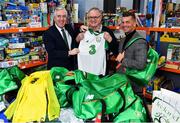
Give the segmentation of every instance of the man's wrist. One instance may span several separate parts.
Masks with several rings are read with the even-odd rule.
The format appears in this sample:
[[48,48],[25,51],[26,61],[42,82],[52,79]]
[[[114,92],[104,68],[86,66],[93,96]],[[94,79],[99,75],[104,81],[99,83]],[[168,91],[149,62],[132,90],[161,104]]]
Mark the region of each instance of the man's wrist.
[[71,51],[68,51],[68,56],[72,55],[71,54]]

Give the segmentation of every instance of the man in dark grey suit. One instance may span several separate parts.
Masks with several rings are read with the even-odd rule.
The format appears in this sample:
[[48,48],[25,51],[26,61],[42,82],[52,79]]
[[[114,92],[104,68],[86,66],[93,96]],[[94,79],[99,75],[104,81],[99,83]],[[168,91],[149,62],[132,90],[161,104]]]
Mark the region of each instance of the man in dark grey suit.
[[[125,12],[124,14],[123,12],[122,23],[122,28],[125,33],[126,37],[125,40],[120,41],[119,48],[119,53],[116,59],[120,64],[120,66],[118,70],[118,72],[125,73],[126,69],[126,68],[130,68],[135,69],[142,70],[145,68],[147,61],[147,56],[148,46],[146,41],[142,39],[140,39],[135,42],[131,45],[125,50],[125,46],[128,42],[137,37],[140,37],[139,33],[135,31],[136,25],[136,21],[134,13],[130,12]],[[133,80],[129,81],[131,82],[132,88],[135,94],[140,95],[138,96],[143,97],[142,94],[142,87],[137,85]],[[144,100],[144,98],[142,98],[144,107],[145,107],[147,113],[148,114],[148,109],[147,108],[146,103]],[[147,121],[151,121],[151,119],[149,115],[148,115],[147,115]]]
[[53,67],[64,67],[70,70],[74,70],[76,65],[76,58],[75,56],[79,51],[76,47],[75,37],[73,28],[68,24],[66,24],[67,20],[67,13],[66,9],[61,7],[57,7],[55,10],[54,15],[54,25],[52,26],[44,33],[43,38],[44,43],[48,54],[48,61],[47,68],[50,69]]
[[[127,68],[131,68],[141,70],[145,68],[147,60],[147,52],[148,46],[147,48],[147,43],[145,40],[141,39],[135,42],[125,50],[125,46],[128,42],[137,37],[140,37],[139,33],[135,30],[136,26],[136,21],[134,13],[130,12],[125,12],[124,14],[123,12],[122,23],[122,28],[126,35],[126,36],[125,40],[120,41],[119,48],[119,53],[116,59],[120,64],[119,70],[117,71],[124,73],[126,69]],[[142,88],[136,85],[132,79],[132,86],[135,92],[141,92],[141,90]]]

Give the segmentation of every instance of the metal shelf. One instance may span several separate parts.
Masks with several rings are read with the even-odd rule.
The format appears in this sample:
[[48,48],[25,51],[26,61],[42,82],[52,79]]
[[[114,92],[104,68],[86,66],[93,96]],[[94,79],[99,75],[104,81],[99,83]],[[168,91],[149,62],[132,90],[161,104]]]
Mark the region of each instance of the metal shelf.
[[158,70],[168,71],[169,72],[180,74],[180,70],[178,69],[173,69],[162,67]]
[[12,33],[16,33],[29,32],[43,31],[44,31],[48,29],[48,27],[38,27],[34,28],[26,27],[22,27],[18,28],[13,28],[2,30],[0,30],[0,34]]
[[22,63],[17,66],[21,69],[25,69],[38,66],[47,64],[47,61],[32,61],[30,62],[26,64],[27,63]]

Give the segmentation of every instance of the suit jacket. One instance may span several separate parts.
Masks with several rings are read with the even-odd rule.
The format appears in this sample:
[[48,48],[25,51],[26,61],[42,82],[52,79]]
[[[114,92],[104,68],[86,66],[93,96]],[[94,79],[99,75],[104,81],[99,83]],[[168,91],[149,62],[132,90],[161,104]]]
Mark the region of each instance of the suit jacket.
[[[147,42],[145,40],[141,39],[139,39],[139,40],[135,42],[130,46],[126,49],[123,61],[122,60],[121,68],[123,67],[128,68],[139,69],[139,70],[143,69],[146,65],[147,57]],[[123,52],[123,47],[122,49],[125,40],[121,40],[123,41],[120,41],[119,46],[119,52]],[[131,39],[128,42],[133,39],[137,37],[141,37],[140,36],[138,32],[135,32]]]
[[[49,69],[53,67],[64,67],[70,70],[74,70],[75,68],[76,61],[76,57],[74,56],[68,56],[68,53],[69,49],[67,45],[62,36],[58,30],[55,25],[52,25],[48,30],[44,32],[43,37],[44,44],[48,54],[48,61],[47,68]],[[71,49],[75,48],[76,46],[74,31],[71,25],[65,25],[65,28],[68,32],[72,38]]]

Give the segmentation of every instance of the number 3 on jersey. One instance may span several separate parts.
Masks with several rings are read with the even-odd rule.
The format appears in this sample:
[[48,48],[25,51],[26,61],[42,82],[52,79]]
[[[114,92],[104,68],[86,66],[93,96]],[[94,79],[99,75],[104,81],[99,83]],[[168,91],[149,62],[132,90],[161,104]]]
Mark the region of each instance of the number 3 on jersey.
[[94,45],[90,45],[89,48],[90,48],[89,53],[91,55],[95,54],[96,52],[96,46]]

